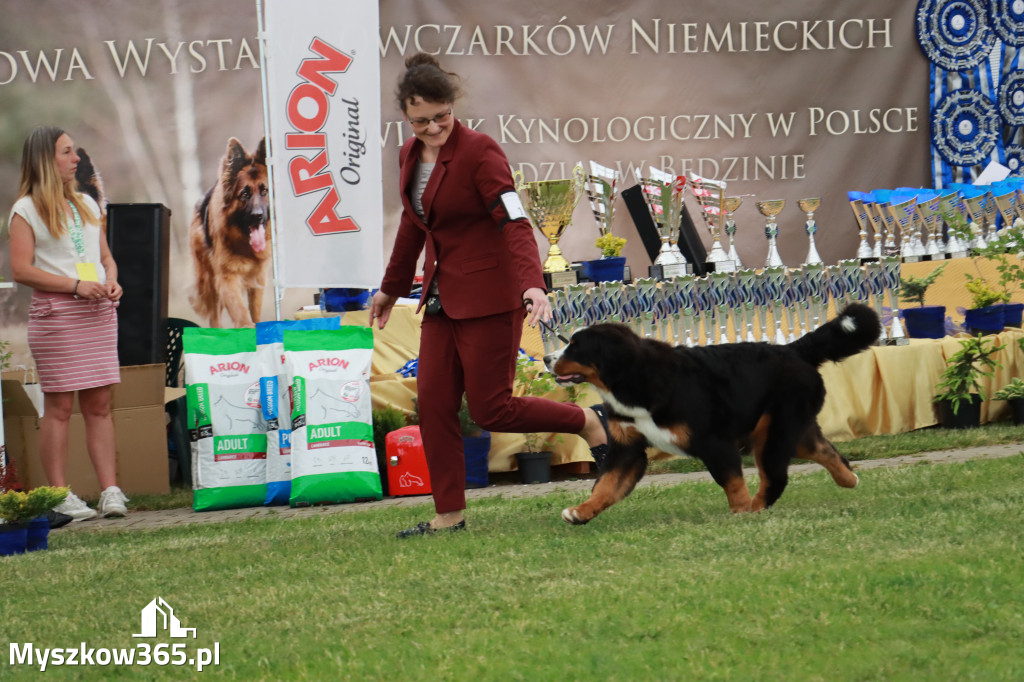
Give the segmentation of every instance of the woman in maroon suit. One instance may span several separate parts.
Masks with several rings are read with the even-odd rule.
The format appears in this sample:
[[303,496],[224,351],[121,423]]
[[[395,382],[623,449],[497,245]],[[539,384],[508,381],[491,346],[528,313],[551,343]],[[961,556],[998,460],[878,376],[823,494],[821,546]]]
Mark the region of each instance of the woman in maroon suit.
[[434,57],[421,53],[409,57],[395,95],[414,136],[406,141],[400,153],[400,186],[403,210],[393,250],[382,284],[372,301],[369,319],[383,329],[397,299],[410,293],[420,253],[426,248],[421,308],[424,304],[417,382],[421,429],[436,509],[435,519],[399,533],[399,537],[465,528],[465,465],[458,412],[464,392],[473,418],[483,429],[500,432],[550,432],[579,433],[600,456],[607,438],[597,411],[543,399],[513,397],[514,370],[521,338],[524,302],[528,302],[529,325],[551,318],[536,240],[516,194],[507,157],[492,138],[461,125],[452,112],[458,92],[454,74],[443,71]]

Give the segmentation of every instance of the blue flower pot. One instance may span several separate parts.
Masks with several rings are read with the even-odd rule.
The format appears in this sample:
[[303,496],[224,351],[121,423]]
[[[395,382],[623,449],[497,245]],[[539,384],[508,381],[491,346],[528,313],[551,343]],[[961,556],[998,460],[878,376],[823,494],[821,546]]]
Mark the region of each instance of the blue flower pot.
[[620,257],[611,257],[582,262],[582,272],[585,277],[593,282],[616,281],[622,281],[624,277],[624,270],[626,262],[626,257],[618,256]]
[[981,308],[969,309],[965,311],[965,319],[964,325],[971,335],[981,334],[986,335],[1000,333],[1005,328],[1005,304],[996,304]]
[[50,526],[49,521],[46,516],[40,516],[29,522],[27,530],[27,536],[26,551],[33,551],[44,550],[48,548],[48,535],[50,531]]
[[924,338],[937,339],[945,336],[945,306],[924,306],[901,309],[908,335],[912,338]]
[[1022,317],[1024,317],[1024,303],[1008,303],[1004,305],[1004,322],[1006,327],[1014,327],[1018,328],[1022,326]]
[[26,550],[28,529],[27,524],[12,524],[6,523],[0,525],[0,556],[7,556],[19,554],[23,554]]
[[491,434],[487,431],[481,431],[480,435],[473,437],[463,437],[466,479],[466,489],[487,487],[489,483],[489,454],[491,442]]

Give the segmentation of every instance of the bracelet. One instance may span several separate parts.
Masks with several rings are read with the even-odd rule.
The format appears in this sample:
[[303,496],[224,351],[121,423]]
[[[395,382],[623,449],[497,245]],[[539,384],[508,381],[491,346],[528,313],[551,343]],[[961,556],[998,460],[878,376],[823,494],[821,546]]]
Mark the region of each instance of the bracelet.
[[75,286],[73,292],[73,294],[75,299],[80,299],[80,297],[77,292],[78,287],[81,281],[76,279]]

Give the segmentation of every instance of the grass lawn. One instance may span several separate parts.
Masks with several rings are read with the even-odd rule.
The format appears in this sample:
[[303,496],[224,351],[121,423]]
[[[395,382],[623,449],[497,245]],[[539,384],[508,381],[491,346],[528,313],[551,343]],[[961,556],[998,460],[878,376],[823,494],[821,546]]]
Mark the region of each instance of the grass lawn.
[[[1023,455],[996,460],[864,470],[857,490],[838,489],[824,472],[795,476],[777,508],[760,514],[731,516],[720,488],[702,481],[641,490],[585,527],[563,524],[558,512],[581,496],[565,493],[526,499],[492,498],[470,503],[468,532],[398,541],[392,533],[424,517],[429,507],[380,509],[302,519],[265,519],[153,531],[56,533],[48,551],[0,559],[2,639],[38,647],[132,648],[141,642],[185,641],[188,653],[219,643],[220,663],[205,672],[234,679],[457,680],[1024,680],[1024,572],[1021,568],[1024,519]],[[157,595],[172,605],[183,626],[198,629],[196,640],[142,640],[131,637],[140,631],[140,610]],[[176,679],[195,676],[187,667],[49,667],[51,679]],[[35,678],[39,671],[3,659],[0,678]]]

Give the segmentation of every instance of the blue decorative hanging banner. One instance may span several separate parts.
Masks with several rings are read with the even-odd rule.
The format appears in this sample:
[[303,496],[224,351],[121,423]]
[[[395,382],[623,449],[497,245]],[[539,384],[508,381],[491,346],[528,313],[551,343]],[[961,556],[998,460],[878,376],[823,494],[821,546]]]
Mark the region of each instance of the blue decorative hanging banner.
[[992,28],[997,36],[1006,44],[1018,47],[1024,45],[1024,0],[991,0],[991,11],[990,16]]
[[1024,145],[1016,144],[1006,145],[1005,152],[1005,166],[1010,169],[1012,175],[1020,177],[1024,175]]
[[996,37],[989,23],[988,3],[978,0],[920,0],[917,10],[916,24],[919,43],[930,61],[948,71],[961,71],[978,66],[986,59],[994,46]]
[[[998,102],[999,112],[1004,122],[1009,126],[1017,126],[1024,125],[1024,69],[1019,68],[1003,74],[998,93]],[[1020,0],[1023,4],[1024,0]]]
[[993,102],[981,92],[961,89],[952,91],[945,95],[932,112],[932,138],[934,148],[945,161],[956,166],[971,166],[984,162],[996,147],[1000,133],[1000,124],[998,112]]

